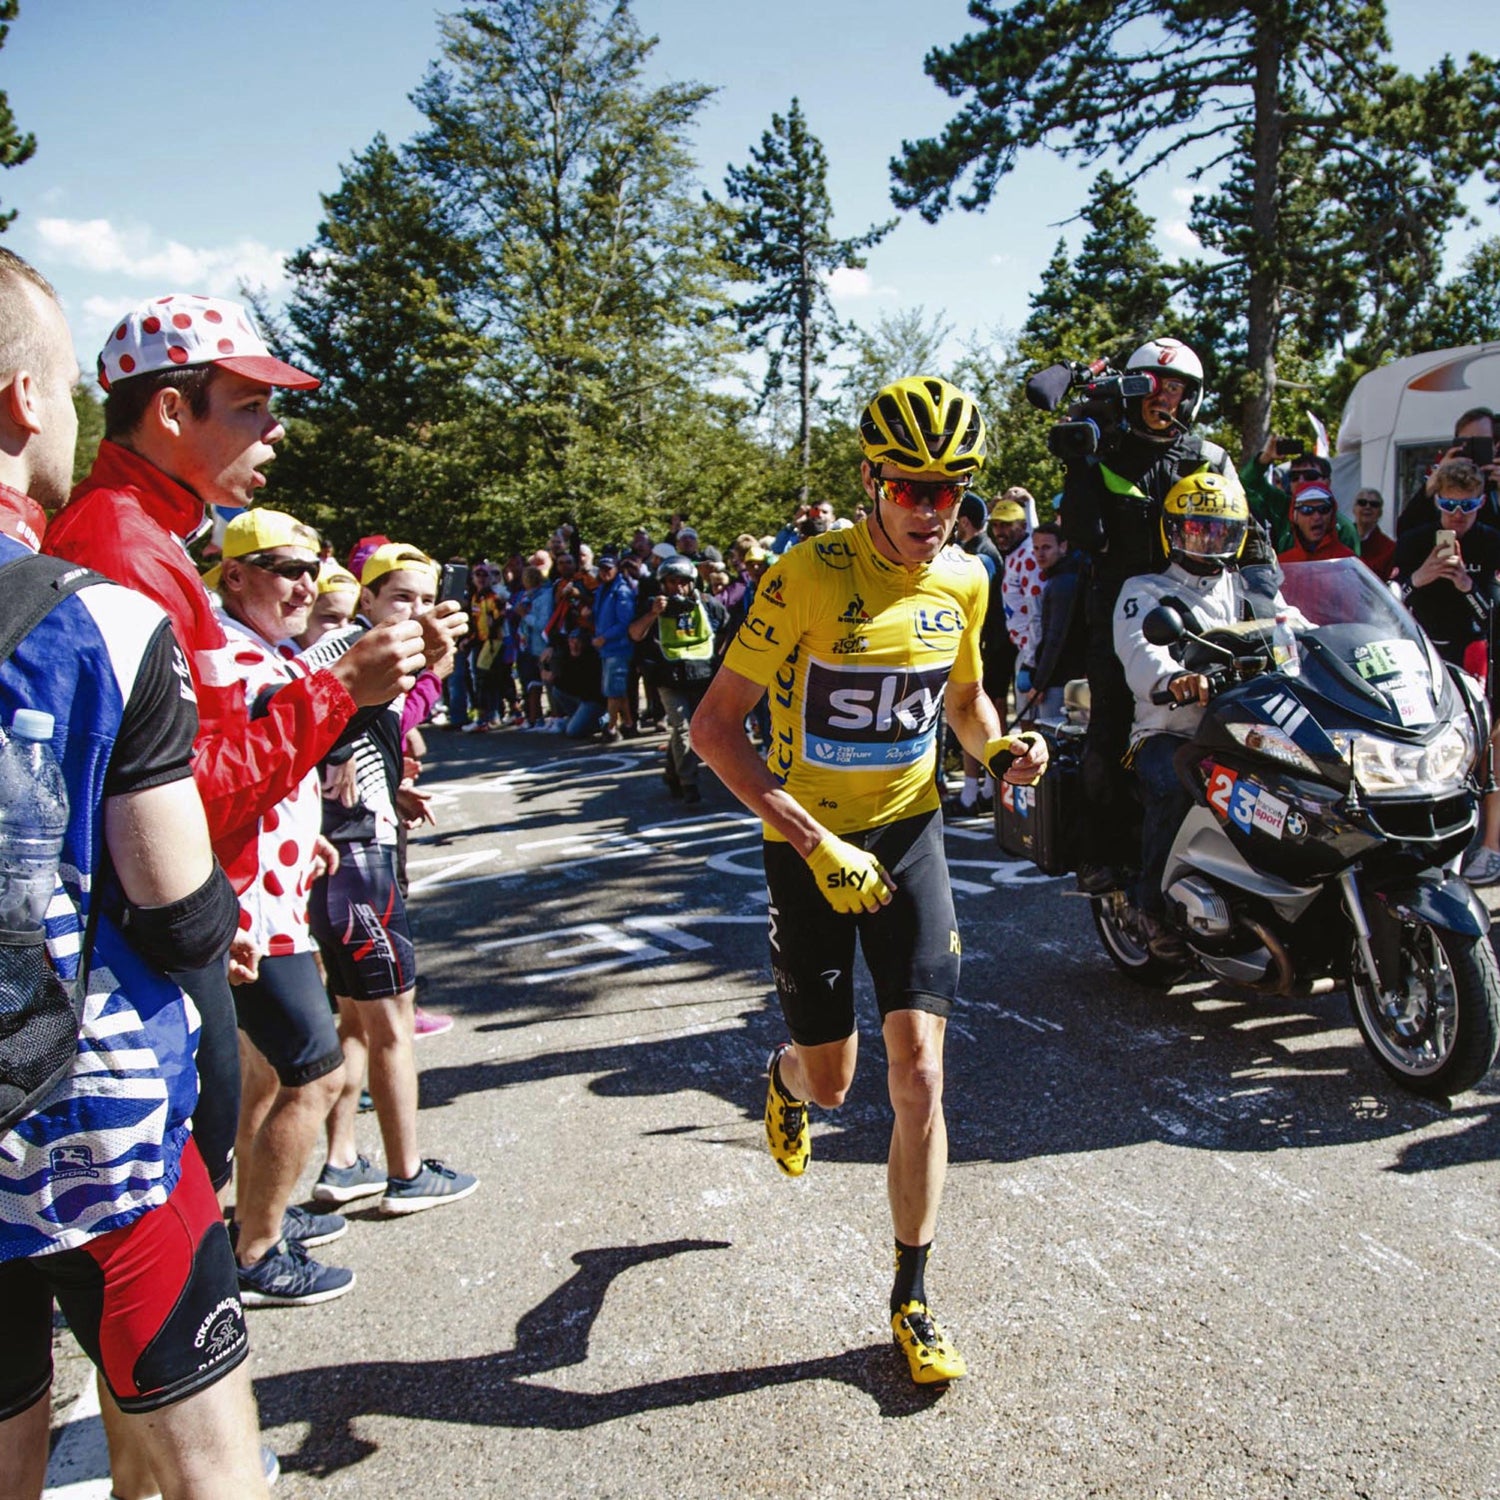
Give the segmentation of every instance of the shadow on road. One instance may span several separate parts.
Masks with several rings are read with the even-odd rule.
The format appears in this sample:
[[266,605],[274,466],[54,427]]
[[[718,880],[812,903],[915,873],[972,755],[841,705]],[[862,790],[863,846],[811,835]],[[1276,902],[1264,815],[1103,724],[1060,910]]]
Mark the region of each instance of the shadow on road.
[[682,1239],[654,1244],[583,1250],[572,1256],[577,1272],[517,1322],[513,1347],[487,1355],[432,1361],[376,1361],[309,1368],[256,1381],[262,1427],[308,1422],[311,1428],[298,1451],[281,1456],[283,1469],[325,1477],[360,1462],[378,1447],[354,1433],[352,1424],[365,1415],[388,1415],[477,1426],[575,1430],[666,1408],[695,1405],[764,1389],[832,1379],[867,1394],[884,1417],[904,1417],[930,1409],[944,1391],[914,1387],[891,1343],[879,1343],[825,1358],[690,1374],[602,1392],[563,1391],[535,1378],[587,1362],[592,1331],[613,1279],[634,1267],[688,1253],[730,1248],[725,1241]]

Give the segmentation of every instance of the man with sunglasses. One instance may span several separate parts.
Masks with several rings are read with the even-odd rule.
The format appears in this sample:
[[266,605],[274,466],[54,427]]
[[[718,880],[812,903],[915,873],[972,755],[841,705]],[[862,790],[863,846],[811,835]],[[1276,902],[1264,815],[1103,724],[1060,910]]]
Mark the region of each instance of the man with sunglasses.
[[1358,553],[1361,559],[1382,582],[1388,582],[1394,569],[1396,544],[1394,539],[1381,531],[1380,522],[1385,503],[1379,491],[1371,488],[1363,488],[1356,493],[1353,502],[1354,521],[1358,537]]
[[1336,508],[1331,490],[1321,481],[1310,480],[1296,484],[1288,510],[1288,518],[1292,539],[1291,544],[1277,553],[1277,561],[1283,564],[1330,560],[1354,555],[1352,549],[1340,542],[1334,527]]
[[[1292,546],[1295,540],[1290,522],[1288,503],[1297,485],[1319,482],[1331,491],[1331,465],[1328,459],[1317,454],[1301,453],[1291,458],[1280,483],[1274,478],[1280,438],[1269,437],[1263,450],[1240,468],[1239,475],[1253,516],[1269,533],[1273,547],[1278,553]],[[1335,509],[1333,527],[1338,539],[1357,556],[1360,551],[1357,527]]]
[[1078,886],[1090,896],[1116,888],[1120,871],[1134,863],[1134,851],[1122,836],[1116,809],[1128,793],[1123,764],[1136,705],[1114,647],[1113,622],[1116,601],[1126,580],[1159,570],[1166,560],[1161,541],[1161,506],[1168,492],[1183,477],[1208,470],[1224,476],[1236,494],[1241,488],[1226,450],[1191,431],[1204,394],[1204,369],[1195,351],[1173,337],[1155,337],[1136,350],[1127,362],[1127,374],[1150,377],[1151,393],[1126,399],[1124,429],[1101,434],[1098,451],[1068,457],[1059,519],[1071,550],[1080,555],[1091,715],[1080,774],[1080,810],[1074,830],[1079,853]]
[[[784,1175],[801,1176],[810,1157],[809,1105],[837,1108],[853,1082],[857,1055],[853,973],[856,939],[864,952],[881,1014],[894,1123],[887,1180],[896,1245],[896,1275],[889,1302],[893,1335],[919,1385],[958,1379],[967,1367],[928,1308],[924,1279],[947,1163],[942,1091],[944,1027],[957,993],[960,952],[934,775],[939,707],[966,749],[1013,782],[1030,784],[1046,766],[1045,745],[1028,738],[1013,765],[994,706],[983,690],[979,640],[989,595],[979,560],[948,546],[960,500],[985,459],[985,429],[973,399],[941,379],[909,377],[879,391],[860,418],[861,482],[874,507],[867,521],[796,546],[769,569],[692,723],[699,751],[729,789],[763,821],[772,971],[791,1038],[771,1055],[765,1117],[770,1153]],[[765,691],[772,702],[772,746],[762,761],[745,735],[744,720]]]
[[1500,523],[1500,457],[1497,452],[1497,421],[1495,413],[1488,407],[1480,406],[1465,411],[1455,420],[1453,445],[1446,450],[1409,497],[1397,516],[1396,529],[1398,540],[1409,530],[1435,524],[1438,519],[1434,502],[1440,465],[1450,459],[1462,457],[1474,462],[1481,475],[1486,503],[1480,510],[1481,523],[1493,527]]
[[1500,571],[1500,533],[1478,520],[1485,501],[1485,476],[1470,459],[1457,457],[1444,460],[1435,471],[1432,497],[1440,524],[1407,530],[1397,540],[1394,578],[1410,610],[1446,661],[1473,669],[1488,637],[1490,615],[1495,596],[1495,580]]

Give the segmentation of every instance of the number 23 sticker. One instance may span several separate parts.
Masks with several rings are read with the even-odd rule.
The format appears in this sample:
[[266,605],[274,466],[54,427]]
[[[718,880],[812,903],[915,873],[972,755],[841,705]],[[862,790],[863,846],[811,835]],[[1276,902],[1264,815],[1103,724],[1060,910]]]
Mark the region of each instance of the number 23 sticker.
[[1206,795],[1208,804],[1221,818],[1227,821],[1231,814],[1231,800],[1237,781],[1237,772],[1216,765],[1212,767]]

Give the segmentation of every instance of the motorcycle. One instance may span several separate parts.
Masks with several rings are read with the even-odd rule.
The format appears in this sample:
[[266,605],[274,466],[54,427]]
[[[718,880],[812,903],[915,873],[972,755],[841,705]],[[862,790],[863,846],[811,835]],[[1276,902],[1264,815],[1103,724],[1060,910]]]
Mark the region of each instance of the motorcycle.
[[1163,877],[1168,924],[1191,955],[1185,963],[1166,961],[1148,948],[1145,922],[1125,887],[1091,899],[1094,920],[1109,957],[1127,976],[1165,988],[1196,969],[1265,993],[1290,996],[1346,987],[1359,1031],[1378,1064],[1401,1085],[1423,1096],[1446,1097],[1472,1087],[1488,1072],[1500,1043],[1500,972],[1488,938],[1489,912],[1455,868],[1476,827],[1479,765],[1487,750],[1491,720],[1478,683],[1444,663],[1411,616],[1357,559],[1288,565],[1275,616],[1200,631],[1188,605],[1168,600],[1142,622],[1148,639],[1211,680],[1212,697],[1195,732],[1176,754],[1173,767],[1194,800],[1174,839]]

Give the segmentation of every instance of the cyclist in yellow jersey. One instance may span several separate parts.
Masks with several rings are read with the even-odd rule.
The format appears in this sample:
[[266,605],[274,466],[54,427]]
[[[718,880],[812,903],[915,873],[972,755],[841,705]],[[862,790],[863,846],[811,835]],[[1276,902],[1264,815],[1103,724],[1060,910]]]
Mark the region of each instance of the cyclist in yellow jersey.
[[[791,1038],[770,1057],[765,1129],[772,1154],[784,1174],[800,1176],[810,1159],[809,1104],[837,1108],[853,1081],[857,1052],[852,969],[856,937],[871,973],[882,1020],[894,1121],[887,1179],[897,1247],[890,1317],[894,1336],[920,1385],[960,1378],[966,1364],[927,1307],[925,1274],[948,1157],[942,1102],[944,1032],[958,985],[959,948],[934,775],[940,705],[964,747],[1013,783],[1029,784],[1046,768],[1046,749],[1039,736],[1007,741],[993,705],[982,690],[979,637],[987,601],[987,577],[978,561],[948,544],[959,500],[985,460],[985,427],[972,398],[937,378],[911,377],[878,391],[860,418],[861,479],[873,509],[857,526],[796,545],[768,571],[692,724],[701,758],[764,824],[772,971]],[[773,743],[762,761],[742,727],[764,690],[771,700]]]

